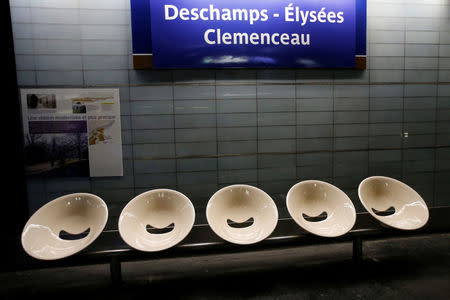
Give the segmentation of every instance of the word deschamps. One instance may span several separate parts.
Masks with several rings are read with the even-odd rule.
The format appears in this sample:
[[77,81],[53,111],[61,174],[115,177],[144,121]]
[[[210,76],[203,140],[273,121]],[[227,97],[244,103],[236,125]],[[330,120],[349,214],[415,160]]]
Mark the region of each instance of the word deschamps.
[[[167,21],[227,21],[248,22],[251,26],[258,22],[265,22],[272,18],[281,18],[278,13],[269,14],[268,9],[222,8],[218,8],[211,4],[209,6],[201,8],[181,8],[171,4],[166,4],[164,7],[164,19]],[[253,32],[249,33],[245,32],[224,32],[219,28],[210,28],[204,31],[203,38],[204,42],[210,45],[245,45],[249,44],[254,45],[297,45],[308,46],[311,42],[311,37],[309,33],[279,33]],[[284,8],[284,16],[281,16],[285,22],[293,22],[297,23],[301,26],[305,26],[309,23],[325,23],[340,24],[344,23],[344,12],[328,11],[325,6],[318,11],[314,10],[303,10],[298,6],[294,6],[292,3]]]

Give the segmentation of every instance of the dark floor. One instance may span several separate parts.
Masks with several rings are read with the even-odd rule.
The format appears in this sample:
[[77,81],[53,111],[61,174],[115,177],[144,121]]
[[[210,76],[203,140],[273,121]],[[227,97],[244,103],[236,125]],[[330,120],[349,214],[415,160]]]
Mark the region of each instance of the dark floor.
[[217,256],[191,257],[143,262],[124,263],[122,269],[124,282],[122,286],[112,286],[109,281],[109,265],[103,265],[4,273],[0,273],[0,299],[11,299],[34,296],[71,298],[76,297],[102,299],[106,298],[135,299],[174,299],[178,298],[191,299],[361,299],[450,299],[450,234],[436,234],[426,236],[378,241],[363,242],[364,260],[360,266],[353,265],[351,259],[352,247],[350,243],[315,246],[308,246],[292,249]]

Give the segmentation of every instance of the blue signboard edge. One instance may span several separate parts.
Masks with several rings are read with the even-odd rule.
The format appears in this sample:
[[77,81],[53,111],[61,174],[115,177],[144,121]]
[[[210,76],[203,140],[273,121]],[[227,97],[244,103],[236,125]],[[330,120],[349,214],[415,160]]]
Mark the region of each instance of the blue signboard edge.
[[366,56],[367,51],[366,47],[367,37],[367,0],[357,0],[356,3],[356,55],[361,56]]
[[130,0],[132,33],[132,50],[133,54],[151,54],[152,52],[151,30],[150,13],[150,4],[149,0]]

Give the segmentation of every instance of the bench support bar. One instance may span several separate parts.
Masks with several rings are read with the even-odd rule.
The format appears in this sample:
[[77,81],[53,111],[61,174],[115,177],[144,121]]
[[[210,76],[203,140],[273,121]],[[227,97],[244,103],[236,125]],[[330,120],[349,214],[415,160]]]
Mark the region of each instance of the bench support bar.
[[352,258],[354,263],[356,264],[360,264],[362,261],[363,254],[362,251],[362,241],[361,237],[355,237],[353,240],[353,253]]
[[122,280],[121,267],[121,262],[117,256],[113,256],[111,257],[110,266],[110,270],[111,282],[114,284],[120,284]]

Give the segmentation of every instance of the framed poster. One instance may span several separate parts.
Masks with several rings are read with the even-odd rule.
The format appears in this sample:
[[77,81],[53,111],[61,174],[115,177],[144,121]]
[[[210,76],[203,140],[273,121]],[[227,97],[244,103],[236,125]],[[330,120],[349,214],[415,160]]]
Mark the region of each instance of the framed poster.
[[57,177],[74,176],[89,176],[93,177],[108,176],[123,176],[122,148],[120,114],[119,89],[21,89],[21,101],[24,136],[25,164],[26,174],[32,176],[53,176]]

